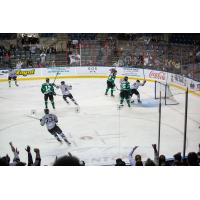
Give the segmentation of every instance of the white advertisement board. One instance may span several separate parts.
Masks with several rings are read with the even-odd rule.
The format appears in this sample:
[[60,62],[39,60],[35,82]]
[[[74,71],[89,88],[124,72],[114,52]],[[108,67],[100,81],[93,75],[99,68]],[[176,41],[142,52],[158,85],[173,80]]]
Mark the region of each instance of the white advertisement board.
[[139,77],[139,78],[143,77],[143,69],[131,67],[124,67],[122,68],[123,70],[121,74],[123,76],[128,76]]
[[76,74],[76,70],[75,67],[65,66],[67,67],[53,67],[43,68],[42,75],[45,76],[53,76],[58,73],[58,75],[62,76],[67,75],[72,75]]
[[179,75],[170,73],[170,78],[169,82],[177,85],[185,87],[186,88],[187,86],[189,90],[196,91],[200,91],[200,82],[192,80],[192,79],[184,77],[184,76]]
[[79,66],[81,67],[76,67],[76,69],[77,75],[81,75],[79,74],[86,75],[105,75],[109,73],[110,72],[109,70],[114,67],[97,66]]
[[[149,80],[156,80],[162,82],[172,83],[176,85],[181,86],[185,88],[188,87],[190,90],[195,91],[200,91],[200,82],[198,82],[180,75],[155,70],[145,69],[133,67],[117,67],[95,66],[77,66],[75,67],[67,66],[65,67],[58,67],[40,68],[22,69],[18,69],[17,68],[16,73],[19,79],[21,78],[25,79],[30,80],[35,78],[38,79],[50,76],[55,76],[58,72],[58,77],[61,76],[61,77],[74,76],[88,76],[86,75],[93,77],[105,76],[109,75],[110,71],[111,68],[115,68],[117,71],[117,76],[127,76],[135,78],[144,78],[144,77]],[[7,80],[9,71],[7,70],[0,70],[0,81],[5,81]]]

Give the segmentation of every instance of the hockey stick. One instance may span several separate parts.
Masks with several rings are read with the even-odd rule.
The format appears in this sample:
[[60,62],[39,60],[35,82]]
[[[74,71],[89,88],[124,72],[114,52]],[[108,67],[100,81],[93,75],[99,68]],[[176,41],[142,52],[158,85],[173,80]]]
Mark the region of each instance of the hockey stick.
[[115,87],[118,91],[120,89],[115,85]]
[[56,80],[56,79],[59,73],[60,72],[57,72],[53,82],[54,85]]
[[33,119],[39,120],[41,119],[30,115],[25,115],[25,116]]

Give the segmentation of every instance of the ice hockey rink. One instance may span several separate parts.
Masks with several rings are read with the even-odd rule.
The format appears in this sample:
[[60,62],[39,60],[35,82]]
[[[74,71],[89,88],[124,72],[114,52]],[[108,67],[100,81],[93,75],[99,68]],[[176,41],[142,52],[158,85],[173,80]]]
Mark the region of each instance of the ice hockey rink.
[[[0,82],[0,151],[2,155],[9,154],[13,159],[9,144],[10,140],[19,149],[21,161],[27,161],[27,156],[25,148],[28,144],[33,148],[39,148],[41,153],[42,161],[42,165],[48,165],[52,164],[56,157],[70,152],[74,155],[85,161],[86,165],[113,165],[116,158],[121,158],[128,163],[128,154],[135,145],[140,147],[134,152],[141,154],[143,161],[149,157],[153,159],[153,153],[152,144],[157,143],[158,133],[158,101],[154,99],[154,83],[148,81],[145,86],[139,88],[141,95],[142,104],[134,103],[131,108],[128,108],[125,101],[123,109],[118,109],[119,99],[119,91],[115,90],[115,97],[105,96],[106,79],[102,78],[74,78],[70,79],[57,79],[55,84],[59,84],[61,80],[72,85],[72,93],[74,97],[80,105],[80,112],[76,112],[75,107],[71,101],[69,106],[63,101],[62,96],[55,96],[55,102],[56,108],[55,112],[49,102],[50,112],[55,113],[58,117],[60,127],[69,139],[72,145],[62,144],[58,143],[45,127],[40,126],[39,120],[28,117],[35,111],[34,116],[40,118],[44,115],[43,111],[44,107],[43,95],[40,91],[40,87],[44,80],[26,81],[19,81],[19,87],[15,87],[13,81],[10,89],[7,82]],[[178,105],[162,106],[161,133],[161,146],[160,153],[165,155],[169,158],[178,152],[182,152],[183,148],[184,118],[184,107],[185,97],[183,91],[178,93],[175,97],[179,103]],[[200,111],[199,107],[200,97],[189,93],[187,137],[187,144],[186,153],[190,151],[197,151],[200,140],[200,131],[199,127],[200,117]],[[119,88],[119,79],[117,79],[116,84]],[[60,90],[56,90],[56,94],[61,94]]]

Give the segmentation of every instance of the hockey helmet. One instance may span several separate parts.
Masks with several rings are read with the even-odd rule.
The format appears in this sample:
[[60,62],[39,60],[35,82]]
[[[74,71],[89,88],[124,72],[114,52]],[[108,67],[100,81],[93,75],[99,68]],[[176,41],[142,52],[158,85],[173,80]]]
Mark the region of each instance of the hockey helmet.
[[117,70],[113,68],[109,70],[112,72],[110,73],[117,74]]
[[61,81],[61,84],[64,85],[65,83],[65,81]]
[[49,83],[49,78],[46,78],[46,82]]
[[138,80],[135,82],[140,82],[140,80]]
[[44,113],[46,114],[49,114],[49,109],[44,109]]
[[128,76],[125,76],[124,79],[126,81],[128,81]]

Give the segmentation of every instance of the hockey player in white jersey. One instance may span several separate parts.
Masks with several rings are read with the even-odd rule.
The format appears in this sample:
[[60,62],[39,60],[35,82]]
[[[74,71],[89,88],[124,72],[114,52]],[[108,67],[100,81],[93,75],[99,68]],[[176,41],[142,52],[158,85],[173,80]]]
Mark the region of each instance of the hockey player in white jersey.
[[78,104],[73,97],[70,91],[72,88],[72,86],[67,84],[66,85],[64,81],[61,81],[61,85],[55,87],[58,89],[60,88],[63,96],[64,101],[67,103],[68,103],[70,102],[66,99],[69,98],[70,98],[72,102],[76,105],[78,105]]
[[[138,80],[130,86],[131,90],[130,94],[131,98],[134,93],[137,97],[138,103],[142,103],[142,101],[140,99],[140,92],[139,94],[138,89],[140,86],[144,86],[146,82],[146,80],[143,81],[143,83],[140,83],[140,80]],[[134,103],[134,100],[132,100],[131,103]]]
[[15,81],[15,85],[18,86],[19,86],[17,83],[17,79],[16,70],[14,69],[10,69],[8,76],[9,87],[11,87],[11,80],[13,79]]
[[60,135],[65,142],[70,145],[71,144],[67,139],[65,135],[64,135],[62,131],[56,123],[58,122],[58,119],[56,115],[52,114],[49,113],[49,109],[44,109],[44,112],[45,114],[40,121],[41,126],[44,126],[46,123],[46,126],[49,132],[61,143],[62,143],[62,140],[57,136]]

